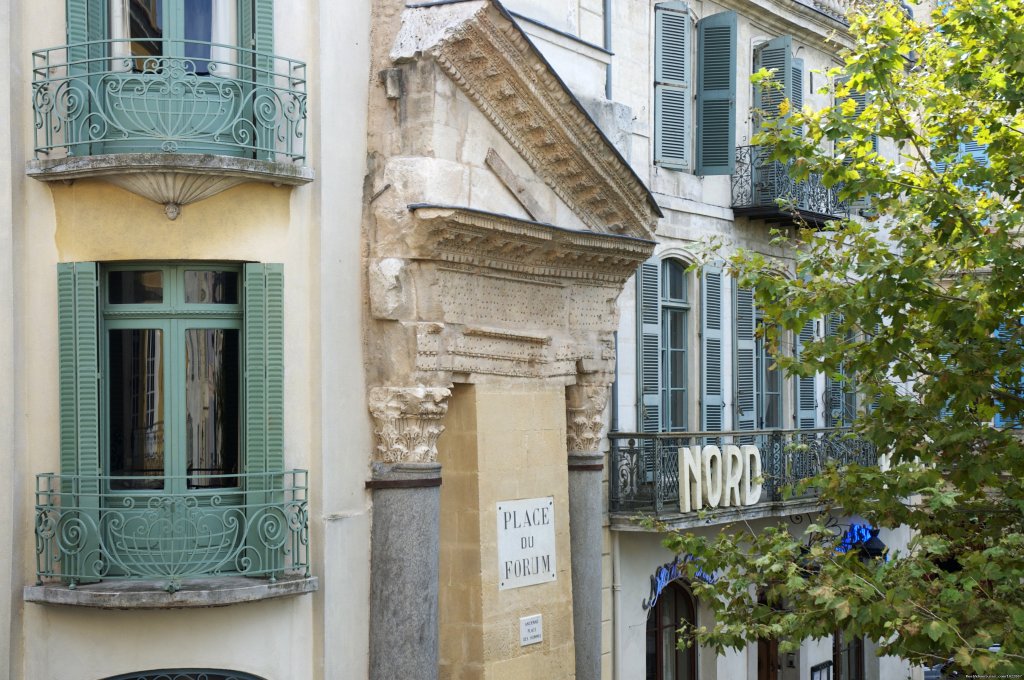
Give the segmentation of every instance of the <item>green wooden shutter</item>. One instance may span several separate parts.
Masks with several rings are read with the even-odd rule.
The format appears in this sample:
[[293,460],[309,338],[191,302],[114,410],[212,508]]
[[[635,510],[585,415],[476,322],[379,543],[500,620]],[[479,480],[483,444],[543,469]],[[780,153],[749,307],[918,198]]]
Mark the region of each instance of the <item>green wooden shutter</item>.
[[638,346],[638,430],[642,432],[659,432],[661,428],[661,405],[660,401],[661,387],[661,330],[659,301],[661,264],[658,260],[652,259],[642,264],[638,272],[639,341]]
[[[856,416],[856,390],[855,381],[852,369],[844,362],[839,369],[840,379],[827,374],[826,379],[826,427],[850,426]],[[826,337],[834,337],[839,334],[843,318],[841,314],[833,313],[826,316]]]
[[702,376],[701,427],[703,431],[721,431],[724,426],[723,420],[724,408],[722,352],[723,348],[722,307],[723,300],[722,291],[723,283],[721,265],[705,265],[702,275],[702,306],[701,348]]
[[[816,427],[817,421],[817,402],[815,392],[815,374],[804,376],[797,376],[795,383],[796,391],[796,397],[797,427],[801,429],[812,429]],[[814,321],[807,321],[803,326],[797,336],[796,349],[796,356],[800,359],[804,346],[814,341]]]
[[754,55],[754,71],[764,68],[773,71],[771,81],[776,82],[781,82],[783,88],[757,86],[754,91],[754,105],[762,119],[770,119],[779,116],[779,106],[784,99],[788,98],[792,100],[792,77],[793,73],[792,40],[791,36],[781,36],[765,43],[756,48]]
[[252,121],[254,129],[254,156],[261,160],[275,160],[275,111],[277,95],[274,89],[274,0],[242,0],[239,9],[239,44],[243,49],[241,62],[251,68],[242,70],[242,80],[256,84],[253,93],[246,101],[244,116]]
[[690,167],[690,153],[689,132],[692,128],[692,106],[690,90],[691,72],[691,25],[689,13],[685,4],[680,2],[658,4],[655,8],[655,162],[674,169],[686,169]]
[[245,307],[244,334],[244,472],[253,476],[246,478],[246,501],[250,526],[247,536],[252,543],[253,555],[258,557],[260,564],[254,567],[254,571],[274,570],[284,561],[281,551],[262,542],[265,532],[256,529],[263,521],[280,521],[276,509],[283,501],[283,475],[273,474],[284,471],[284,417],[283,268],[280,264],[249,263],[244,266]]
[[93,580],[101,561],[98,557],[100,476],[101,472],[100,447],[98,297],[98,276],[96,262],[58,263],[58,344],[60,458],[62,522],[72,526],[77,522],[84,524],[85,530],[69,534],[63,564],[64,573],[83,576],[78,582]]
[[705,18],[698,22],[697,147],[696,172],[700,175],[730,175],[735,169],[735,125],[737,17],[736,12],[723,12]]
[[[804,62],[802,59],[792,58],[791,81],[792,85],[791,94],[791,111],[799,111],[803,108],[804,98]],[[803,126],[795,127],[795,133],[799,136],[803,136]]]
[[[770,120],[778,117],[780,104],[786,98],[792,99],[792,90],[793,66],[791,54],[791,36],[783,36],[771,40],[757,47],[754,54],[754,71],[764,68],[772,70],[773,74],[771,81],[781,83],[782,88],[759,86],[754,88],[754,107],[756,111],[756,119],[762,121]],[[770,148],[758,151],[754,175],[754,204],[767,206],[776,205],[776,199],[788,196],[788,180],[785,166],[780,162],[769,160]]]
[[761,401],[755,376],[756,358],[755,323],[755,310],[753,292],[752,288],[742,288],[737,286],[734,295],[735,320],[734,331],[734,352],[735,396],[734,429],[740,431],[753,430],[757,428],[757,415]]
[[99,85],[95,78],[87,76],[107,69],[105,62],[107,46],[103,41],[107,39],[107,0],[66,0],[66,35],[68,47],[67,51],[69,82],[67,95],[77,99],[73,114],[69,118],[64,132],[69,155],[83,156],[94,152],[90,144],[90,112],[96,109],[93,93]]

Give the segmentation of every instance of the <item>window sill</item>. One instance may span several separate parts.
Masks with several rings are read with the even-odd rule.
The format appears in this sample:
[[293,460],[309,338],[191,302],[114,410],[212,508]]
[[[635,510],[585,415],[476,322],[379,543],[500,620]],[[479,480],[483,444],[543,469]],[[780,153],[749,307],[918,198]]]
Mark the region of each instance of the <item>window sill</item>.
[[105,581],[77,586],[73,589],[62,583],[24,586],[24,601],[40,604],[74,606],[104,609],[162,609],[218,607],[282,597],[295,596],[318,591],[318,577],[286,576],[274,582],[238,576],[183,580],[180,589],[173,593],[166,592],[166,580],[122,581]]

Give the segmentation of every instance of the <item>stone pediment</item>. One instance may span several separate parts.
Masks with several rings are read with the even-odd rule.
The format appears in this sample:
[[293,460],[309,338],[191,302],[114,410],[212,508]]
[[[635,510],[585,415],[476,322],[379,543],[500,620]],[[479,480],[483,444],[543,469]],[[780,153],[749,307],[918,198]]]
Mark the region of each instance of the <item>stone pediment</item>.
[[439,1],[409,6],[403,12],[402,25],[389,56],[396,64],[430,57],[454,81],[534,171],[590,230],[650,240],[660,210],[651,194],[509,14],[496,0]]

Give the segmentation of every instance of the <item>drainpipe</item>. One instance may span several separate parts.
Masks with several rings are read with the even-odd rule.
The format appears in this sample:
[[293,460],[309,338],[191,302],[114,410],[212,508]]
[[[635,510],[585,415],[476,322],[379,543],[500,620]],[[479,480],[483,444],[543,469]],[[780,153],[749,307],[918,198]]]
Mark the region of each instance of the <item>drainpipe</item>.
[[622,675],[621,668],[622,663],[621,646],[621,636],[620,629],[622,624],[620,620],[621,604],[621,589],[620,580],[621,576],[619,532],[612,530],[612,654],[613,680],[619,680]]
[[[605,50],[611,52],[612,32],[611,5],[612,0],[603,0],[603,11],[604,25],[603,46]],[[605,98],[610,101],[612,98],[612,67],[610,61],[606,68]]]

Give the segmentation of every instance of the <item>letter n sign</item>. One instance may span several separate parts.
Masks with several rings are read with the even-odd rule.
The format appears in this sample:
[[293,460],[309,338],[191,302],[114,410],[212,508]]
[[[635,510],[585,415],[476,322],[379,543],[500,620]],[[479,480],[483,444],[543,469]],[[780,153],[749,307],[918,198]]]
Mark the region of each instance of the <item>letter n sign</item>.
[[496,504],[498,563],[498,585],[500,590],[522,587],[556,580],[555,550],[554,509],[553,497],[503,501]]

